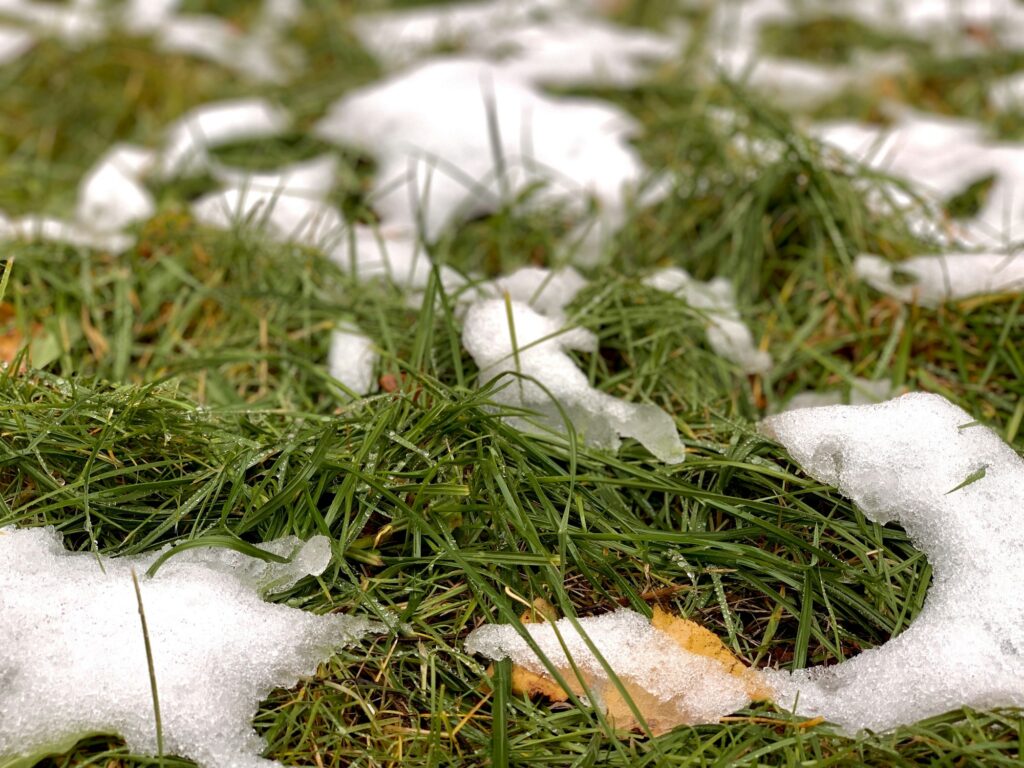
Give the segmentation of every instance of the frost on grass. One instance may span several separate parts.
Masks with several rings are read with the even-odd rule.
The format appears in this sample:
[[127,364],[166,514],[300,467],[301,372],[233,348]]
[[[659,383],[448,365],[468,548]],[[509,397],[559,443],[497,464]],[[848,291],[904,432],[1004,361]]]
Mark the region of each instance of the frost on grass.
[[947,301],[988,294],[1024,292],[1024,254],[977,253],[973,254],[954,254],[920,256],[893,263],[874,255],[859,255],[854,264],[855,273],[875,289],[904,302],[915,302],[924,306],[935,307]]
[[157,739],[148,667],[131,569],[139,574],[158,690],[165,753],[192,759],[205,768],[276,765],[259,757],[265,745],[250,726],[259,704],[274,688],[293,685],[344,644],[354,642],[377,627],[366,620],[338,615],[319,616],[261,600],[261,594],[287,588],[301,577],[322,572],[331,559],[329,542],[321,536],[304,543],[291,536],[261,547],[274,554],[293,557],[291,563],[268,563],[227,550],[189,549],[166,560],[152,579],[143,575],[160,553],[121,559],[66,551],[54,529],[0,528],[0,738],[0,758],[30,758],[70,748],[79,738],[92,733],[119,734],[134,753],[157,754]]
[[561,316],[547,317],[519,300],[487,299],[470,305],[464,321],[463,344],[479,366],[481,386],[502,376],[493,395],[495,402],[531,411],[535,415],[528,418],[515,417],[511,421],[519,428],[536,430],[535,423],[556,431],[565,431],[566,425],[559,407],[564,410],[575,430],[587,444],[614,451],[619,447],[621,437],[635,438],[657,458],[667,463],[677,463],[684,459],[685,453],[671,416],[654,405],[629,403],[593,388],[568,353],[572,350],[592,352],[597,351],[597,337],[585,329],[565,326]]
[[752,374],[768,372],[772,364],[771,356],[766,352],[758,349],[749,328],[742,321],[736,303],[733,285],[727,278],[718,278],[705,282],[695,280],[684,270],[677,268],[665,268],[651,275],[645,280],[646,284],[658,290],[678,296],[692,307],[704,313],[708,323],[707,332],[709,344],[718,355],[737,364],[744,372]]
[[613,227],[624,215],[626,194],[640,183],[645,169],[627,139],[639,130],[635,121],[619,108],[589,99],[549,96],[487,62],[463,57],[433,60],[351,93],[337,101],[313,131],[322,139],[367,151],[379,164],[370,202],[386,224],[403,226],[415,231],[422,222],[426,238],[433,242],[449,224],[494,211],[531,189],[531,204],[563,205],[576,214],[585,213],[587,199],[594,199]]
[[713,634],[691,623],[656,613],[654,622],[639,613],[623,609],[602,615],[575,620],[579,630],[570,619],[525,626],[537,648],[536,652],[513,625],[489,625],[477,629],[466,638],[465,650],[495,659],[511,658],[514,663],[534,674],[551,678],[543,659],[556,669],[576,695],[588,695],[594,705],[606,710],[614,725],[627,728],[637,721],[613,680],[613,674],[655,734],[680,724],[713,723],[762,696],[760,679],[724,649]]
[[356,327],[352,325],[343,325],[334,331],[331,337],[328,364],[330,375],[347,389],[358,396],[369,394],[376,388],[376,379],[374,373],[379,359],[379,355],[372,340]]
[[852,500],[868,519],[881,523],[898,522],[932,565],[933,580],[920,615],[897,637],[836,666],[777,673],[772,682],[777,702],[807,716],[822,716],[851,734],[862,729],[883,731],[966,706],[980,709],[1024,705],[1024,607],[1019,588],[1024,578],[1024,506],[1024,461],[992,430],[977,423],[970,415],[936,394],[911,394],[878,405],[844,406],[798,410],[774,416],[764,422],[763,432],[782,443],[801,467],[816,480],[833,485]]

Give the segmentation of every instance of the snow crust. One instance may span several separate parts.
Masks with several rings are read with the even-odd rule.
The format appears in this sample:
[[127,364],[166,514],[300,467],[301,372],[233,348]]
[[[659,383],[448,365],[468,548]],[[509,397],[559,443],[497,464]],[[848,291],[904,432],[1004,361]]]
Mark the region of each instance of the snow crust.
[[645,168],[626,140],[639,130],[635,121],[622,110],[599,101],[548,96],[486,61],[467,58],[447,58],[432,60],[355,91],[338,100],[313,130],[322,139],[367,151],[379,164],[371,201],[385,223],[416,230],[422,220],[426,238],[433,242],[448,224],[480,214],[493,212],[534,185],[542,185],[531,198],[534,204],[561,204],[581,214],[588,196],[598,201],[605,216],[622,217],[627,193],[640,182]]
[[1019,598],[1024,569],[1020,554],[1024,549],[1024,461],[992,430],[977,423],[972,416],[938,395],[916,393],[875,405],[829,407],[797,410],[773,416],[763,423],[763,432],[784,445],[805,472],[849,497],[870,521],[900,523],[933,567],[933,580],[920,615],[897,637],[836,666],[775,673],[772,683],[777,702],[807,716],[821,715],[851,734],[861,730],[884,731],[964,706],[982,709],[1024,705],[1024,605]]
[[915,302],[924,306],[935,307],[945,302],[980,295],[1024,291],[1024,253],[1009,254],[991,253],[958,253],[954,254],[920,256],[893,263],[878,256],[865,254],[857,257],[854,264],[854,273],[877,290],[905,302]]
[[52,529],[0,528],[0,734],[0,757],[26,757],[68,749],[78,738],[91,733],[120,734],[132,751],[154,756],[157,745],[148,667],[131,569],[138,573],[157,680],[165,752],[196,761],[203,768],[240,768],[279,765],[259,757],[265,746],[250,725],[259,703],[276,687],[290,686],[311,673],[337,649],[379,628],[367,620],[339,615],[319,616],[261,600],[260,593],[287,588],[302,576],[321,573],[331,560],[330,543],[322,536],[304,543],[291,536],[262,546],[279,555],[295,555],[290,564],[270,564],[230,551],[192,548],[169,558],[151,579],[143,574],[159,554],[120,558],[64,550],[60,535]]
[[510,300],[512,323],[510,328],[506,302],[501,299],[487,299],[472,304],[466,313],[463,329],[463,344],[479,366],[481,386],[505,374],[503,383],[492,395],[496,402],[534,412],[537,416],[529,419],[515,417],[510,420],[520,429],[535,430],[534,422],[556,431],[565,431],[566,427],[558,406],[563,408],[578,433],[587,444],[613,451],[618,449],[621,437],[635,438],[658,459],[667,463],[676,463],[685,459],[685,452],[671,416],[654,405],[630,403],[591,387],[586,376],[567,353],[572,350],[592,352],[597,351],[597,337],[588,330],[565,325],[561,317],[547,317],[521,301]]
[[665,268],[650,275],[644,282],[655,289],[678,296],[693,308],[704,312],[708,322],[707,332],[709,344],[717,354],[737,364],[744,372],[752,374],[765,373],[773,366],[770,354],[757,348],[750,330],[742,321],[736,303],[733,285],[727,278],[719,277],[707,282],[695,280],[685,270],[678,268]]
[[[679,714],[679,722],[712,723],[750,703],[742,678],[730,674],[715,660],[682,649],[667,633],[653,627],[644,615],[622,608],[604,615],[576,620],[583,634],[566,617],[556,622],[524,625],[542,655],[556,668],[570,669],[569,657],[577,666],[595,698],[611,679],[606,667],[589,647],[584,635],[623,684],[632,684],[649,693],[658,701],[675,708]],[[514,663],[540,675],[547,671],[542,661],[513,625],[485,625],[473,631],[466,639],[466,651],[496,659],[511,658]]]

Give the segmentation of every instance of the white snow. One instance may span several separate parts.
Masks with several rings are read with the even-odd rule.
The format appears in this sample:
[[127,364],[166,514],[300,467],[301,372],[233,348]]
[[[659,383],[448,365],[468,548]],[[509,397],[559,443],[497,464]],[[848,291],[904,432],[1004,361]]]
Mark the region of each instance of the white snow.
[[640,182],[645,170],[627,139],[639,129],[634,120],[618,108],[594,100],[550,97],[486,62],[462,57],[431,61],[354,92],[337,101],[313,132],[323,139],[364,150],[376,158],[379,166],[371,203],[387,225],[402,225],[414,231],[422,218],[426,238],[433,242],[448,224],[482,213],[492,212],[534,184],[544,185],[532,198],[534,203],[560,203],[581,214],[589,197],[595,198],[607,216],[622,215],[626,193]]
[[993,83],[989,92],[989,100],[993,107],[1000,111],[1007,112],[1021,112],[1024,108],[1024,73],[1019,72]]
[[863,405],[875,403],[890,399],[894,393],[893,383],[888,380],[870,380],[858,377],[852,377],[847,388],[801,392],[790,398],[780,410],[784,412],[798,409],[847,404],[852,405]]
[[737,364],[743,372],[751,374],[765,373],[773,366],[770,354],[757,348],[749,328],[743,323],[736,304],[734,287],[728,278],[719,277],[707,282],[695,280],[685,270],[678,268],[664,268],[650,275],[644,282],[655,289],[678,296],[693,308],[702,312],[708,321],[707,333],[710,346],[720,356]]
[[237,141],[272,138],[285,132],[291,123],[290,116],[282,109],[262,99],[248,98],[210,103],[196,108],[177,121],[169,128],[165,147],[160,159],[161,174],[166,178],[184,175],[195,175],[208,170],[210,162],[208,150],[215,147]]
[[211,173],[226,185],[222,188],[207,194],[192,204],[192,211],[197,220],[209,227],[228,230],[242,226],[259,228],[278,241],[300,243],[315,248],[330,249],[342,241],[347,227],[339,211],[325,201],[336,180],[337,159],[330,155],[321,156],[289,165],[270,172],[249,172],[215,163],[210,164]]
[[114,232],[136,222],[150,218],[155,211],[155,201],[141,180],[155,162],[154,152],[132,145],[118,144],[106,153],[84,177],[79,187],[76,217],[81,224],[99,232]]
[[[421,299],[421,293],[426,287],[433,269],[432,261],[419,240],[400,227],[381,227],[373,228],[362,225],[352,225],[337,245],[330,250],[330,258],[345,271],[364,281],[383,279],[408,292],[409,306],[418,306]],[[439,269],[439,277],[442,286],[447,293],[454,293],[466,285],[466,280],[458,271],[443,265]]]
[[871,126],[849,121],[839,121],[818,125],[812,131],[820,140],[873,169],[909,183],[916,192],[938,204],[964,191],[974,183],[993,176],[995,180],[978,215],[968,220],[949,224],[959,242],[970,245],[994,249],[1024,237],[1024,145],[989,141],[981,125],[967,120],[902,111],[893,126]]
[[94,41],[102,37],[105,31],[104,24],[92,0],[72,0],[66,3],[44,2],[34,2],[30,0],[0,0],[0,16],[25,23],[32,31],[58,37],[64,42],[71,45],[80,44]]
[[375,373],[379,358],[374,342],[354,325],[343,324],[332,333],[330,344],[328,367],[331,376],[356,395],[360,396],[368,394],[376,390],[377,379]]
[[262,22],[247,34],[226,20],[210,14],[184,14],[168,18],[154,30],[157,48],[166,52],[186,54],[218,64],[254,82],[280,84],[286,82],[298,63],[298,53],[284,44],[279,35],[279,24]]
[[19,59],[35,45],[36,39],[30,32],[5,25],[0,25],[0,66]]
[[501,298],[506,294],[513,300],[527,305],[540,314],[557,319],[563,318],[565,309],[588,283],[572,266],[551,270],[535,267],[523,267],[505,276],[501,276],[490,282],[475,286],[477,297]]
[[[535,422],[550,430],[565,431],[566,427],[558,407],[564,409],[577,433],[587,444],[613,451],[619,447],[621,437],[635,438],[658,459],[667,463],[678,463],[686,456],[671,416],[654,405],[630,403],[591,387],[586,377],[567,353],[571,350],[597,352],[597,337],[585,329],[565,326],[561,318],[544,316],[521,301],[488,299],[472,304],[467,311],[463,328],[463,344],[480,368],[480,386],[485,385],[499,376],[503,379],[492,396],[495,402],[533,412],[536,416],[529,419],[515,417],[510,420],[519,428],[536,431]],[[512,316],[511,327],[507,313],[509,305]]]
[[762,431],[785,446],[800,466],[817,481],[836,486],[870,521],[900,523],[933,568],[933,581],[920,614],[901,635],[835,666],[777,673],[772,681],[778,702],[806,716],[822,716],[851,734],[863,729],[884,731],[965,706],[981,709],[1024,705],[1024,606],[1019,591],[1024,575],[1024,524],[1024,461],[992,430],[977,423],[971,415],[936,394],[910,394],[878,405],[825,407],[792,411],[766,419]]
[[108,251],[112,253],[120,253],[131,247],[135,240],[131,236],[118,233],[98,232],[73,221],[67,221],[48,216],[28,215],[8,220],[0,213],[0,242],[7,240],[18,240],[39,241],[59,243],[77,247]]
[[[542,654],[551,665],[564,671],[571,669],[569,659],[577,665],[591,693],[596,697],[612,682],[606,668],[584,640],[584,634],[622,684],[635,686],[678,712],[680,722],[711,723],[748,705],[750,700],[741,677],[730,674],[715,660],[682,649],[669,634],[653,627],[645,615],[622,609],[604,615],[576,620],[580,630],[567,617],[556,622],[524,625]],[[466,652],[481,654],[494,659],[511,658],[514,663],[538,674],[547,672],[543,662],[513,625],[486,625],[475,630],[466,638]],[[574,682],[570,673],[567,681]]]
[[280,556],[296,555],[291,564],[269,564],[226,550],[190,549],[168,559],[151,579],[144,575],[159,553],[121,559],[65,550],[54,529],[22,529],[0,528],[0,745],[0,757],[15,758],[68,749],[78,738],[95,732],[121,735],[132,752],[155,755],[157,742],[148,667],[131,569],[138,573],[154,663],[165,753],[194,760],[204,768],[261,768],[278,764],[258,757],[266,746],[250,726],[259,704],[274,688],[291,686],[310,674],[337,649],[379,628],[363,619],[339,615],[320,616],[261,600],[260,593],[285,588],[302,576],[323,572],[331,558],[329,542],[321,536],[304,543],[290,536],[261,547]]
[[947,301],[981,295],[1024,291],[1024,253],[1009,254],[991,253],[957,253],[953,254],[919,256],[898,262],[889,262],[879,256],[864,254],[855,258],[854,267],[855,274],[877,290],[905,302],[915,302],[924,306],[935,307]]
[[669,36],[613,24],[598,18],[586,4],[535,1],[492,0],[478,3],[458,3],[368,14],[357,17],[354,28],[362,44],[391,69],[406,65],[443,46],[458,46],[462,52],[487,58],[506,72],[531,82],[544,84],[629,86],[649,77],[652,63],[668,61],[679,55],[683,40],[682,29]]

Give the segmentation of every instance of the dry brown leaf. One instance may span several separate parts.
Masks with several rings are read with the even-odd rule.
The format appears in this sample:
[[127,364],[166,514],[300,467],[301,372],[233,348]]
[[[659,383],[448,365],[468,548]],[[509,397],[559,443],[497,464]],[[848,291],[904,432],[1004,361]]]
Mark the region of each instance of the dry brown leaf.
[[[730,674],[742,679],[750,699],[757,701],[770,699],[770,690],[757,670],[750,669],[731,652],[717,635],[693,621],[674,616],[656,607],[652,619],[652,626],[670,636],[680,648],[716,661]],[[633,707],[639,712],[653,736],[662,734],[680,725],[694,723],[696,719],[679,710],[677,704],[667,704],[635,683],[620,679],[620,683],[632,702],[633,708],[614,683],[604,683],[597,692],[605,705],[608,721],[615,729],[627,731],[642,730]],[[536,673],[514,664],[512,672],[511,686],[514,693],[545,698],[552,702],[565,702],[570,695],[548,675]],[[546,601],[536,600],[532,609],[524,612],[520,619],[525,623],[557,620],[557,613]],[[560,673],[569,684],[574,694],[583,695],[584,687],[571,669],[559,669]],[[593,681],[585,680],[587,687],[592,687]]]

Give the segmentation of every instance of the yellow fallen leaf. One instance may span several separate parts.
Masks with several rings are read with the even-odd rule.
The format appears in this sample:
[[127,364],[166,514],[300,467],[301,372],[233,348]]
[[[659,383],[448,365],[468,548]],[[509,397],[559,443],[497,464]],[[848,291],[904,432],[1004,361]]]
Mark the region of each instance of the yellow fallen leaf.
[[[576,695],[582,695],[587,687],[595,692],[604,704],[608,721],[615,729],[625,731],[642,730],[635,711],[640,714],[653,735],[664,733],[680,725],[701,722],[695,714],[680,710],[678,701],[666,702],[633,681],[619,679],[620,684],[632,702],[632,708],[618,687],[612,681],[603,681],[595,688],[597,681],[589,679],[579,680],[573,670],[560,668],[559,672]],[[740,678],[747,693],[752,700],[768,700],[771,692],[758,671],[749,668],[732,653],[714,633],[692,621],[674,616],[656,607],[651,623],[653,627],[669,636],[681,650],[714,660],[729,674]],[[511,686],[514,693],[560,702],[568,700],[569,694],[548,675],[537,673],[515,664],[512,671]],[[533,608],[524,612],[520,619],[526,624],[557,620],[555,609],[543,601],[535,601]],[[672,660],[664,659],[659,664],[669,664]]]

